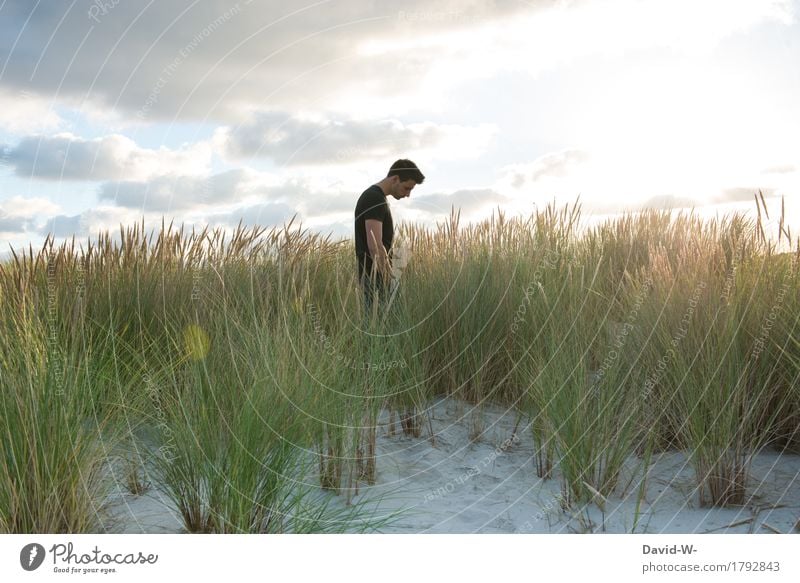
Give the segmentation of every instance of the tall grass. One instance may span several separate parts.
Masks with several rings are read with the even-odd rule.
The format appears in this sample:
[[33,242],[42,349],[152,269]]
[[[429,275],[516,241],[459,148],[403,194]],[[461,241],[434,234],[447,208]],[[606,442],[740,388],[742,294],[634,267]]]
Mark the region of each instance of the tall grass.
[[796,297],[791,299],[787,285],[795,277],[786,261],[775,257],[772,247],[764,245],[759,256],[751,252],[759,243],[756,234],[758,225],[749,223],[741,216],[734,216],[701,233],[705,241],[688,240],[671,254],[664,248],[652,254],[656,259],[653,274],[657,293],[663,302],[658,314],[651,314],[651,327],[657,332],[649,346],[654,372],[647,390],[655,388],[658,406],[664,413],[660,418],[663,440],[689,449],[697,475],[699,498],[702,505],[744,504],[746,497],[746,486],[750,459],[771,439],[777,425],[786,413],[793,381],[785,375],[787,364],[770,346],[786,344],[785,333],[759,335],[766,324],[783,314],[790,315],[796,307]]
[[57,248],[49,237],[42,250],[18,252],[0,267],[4,455],[0,484],[2,530],[17,532],[98,529],[97,503],[104,497],[99,473],[121,428],[152,444],[159,475],[191,532],[272,532],[328,529],[324,498],[310,484],[349,496],[381,477],[376,450],[380,412],[391,410],[389,433],[422,437],[431,430],[424,413],[434,395],[453,395],[473,404],[471,439],[482,439],[480,407],[487,402],[503,403],[531,421],[540,476],[560,475],[567,501],[582,502],[616,491],[627,455],[674,447],[690,452],[702,504],[739,504],[746,498],[748,462],[763,446],[798,448],[798,262],[800,247],[781,217],[777,243],[797,249],[783,254],[766,235],[767,206],[757,199],[758,219],[735,215],[704,222],[692,214],[651,211],[626,215],[583,229],[579,204],[557,208],[553,204],[523,220],[498,213],[480,224],[462,225],[458,214],[432,228],[402,224],[398,234],[412,254],[388,313],[377,322],[364,317],[351,244],[332,241],[296,227],[187,231],[169,224],[149,234],[142,223],[81,246],[70,240]]
[[97,401],[108,381],[101,374],[108,371],[108,355],[93,345],[72,353],[64,351],[55,342],[42,322],[34,319],[29,302],[22,302],[15,314],[5,309],[3,332],[0,338],[0,413],[2,417],[2,456],[0,460],[0,532],[13,533],[39,532],[50,533],[92,532],[102,528],[101,516],[104,497],[111,485],[104,477],[103,467],[108,452],[114,448],[120,437],[120,429],[105,412],[105,405]]

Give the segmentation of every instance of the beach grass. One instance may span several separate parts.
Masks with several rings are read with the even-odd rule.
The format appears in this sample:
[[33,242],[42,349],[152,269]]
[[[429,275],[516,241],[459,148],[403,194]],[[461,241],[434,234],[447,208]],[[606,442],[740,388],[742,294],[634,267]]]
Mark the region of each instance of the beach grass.
[[17,253],[0,267],[3,443],[5,454],[0,472],[0,529],[6,532],[82,532],[100,529],[109,458],[133,451],[126,479],[135,491],[146,484],[148,462],[190,532],[296,532],[336,530],[352,518],[330,518],[330,495],[343,494],[348,503],[360,489],[375,483],[381,471],[375,441],[384,422],[388,434],[431,439],[427,409],[435,396],[449,395],[470,403],[470,440],[484,439],[482,407],[499,403],[525,419],[535,444],[535,466],[540,477],[558,476],[568,505],[596,501],[618,492],[626,458],[672,448],[686,450],[695,469],[697,498],[702,505],[738,505],[747,501],[749,461],[765,447],[798,449],[800,346],[797,323],[800,245],[780,218],[777,239],[768,237],[767,205],[757,196],[757,219],[734,215],[703,221],[691,213],[650,210],[622,215],[592,226],[582,226],[580,205],[549,206],[525,219],[497,214],[478,224],[462,224],[458,212],[436,226],[401,225],[397,231],[407,256],[390,307],[377,319],[364,314],[351,243],[330,240],[291,223],[280,228],[186,231],[170,224],[148,233],[142,224],[103,234],[83,247],[72,241]]

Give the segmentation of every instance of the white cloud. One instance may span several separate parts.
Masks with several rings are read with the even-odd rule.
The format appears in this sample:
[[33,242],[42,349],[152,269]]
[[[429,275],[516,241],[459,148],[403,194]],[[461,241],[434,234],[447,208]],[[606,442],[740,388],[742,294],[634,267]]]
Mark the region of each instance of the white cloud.
[[44,222],[39,229],[39,234],[45,236],[50,235],[57,241],[74,237],[78,240],[84,239],[95,240],[99,232],[107,232],[112,235],[112,239],[118,242],[120,238],[119,229],[121,225],[128,227],[141,222],[142,216],[146,217],[146,226],[148,230],[161,223],[161,217],[153,215],[141,215],[129,210],[116,207],[105,207],[101,206],[73,215],[59,215],[51,217]]
[[[564,202],[573,201],[580,195],[589,192],[589,199],[600,198],[606,194],[608,183],[600,178],[607,169],[602,163],[597,163],[597,155],[583,149],[566,149],[561,151],[550,152],[536,158],[533,162],[512,164],[502,167],[493,188],[513,200],[510,207],[518,213],[528,214],[532,209],[531,203],[541,204],[552,199]],[[596,193],[598,197],[592,197],[591,193]]]
[[768,167],[762,170],[762,174],[788,174],[798,172],[800,172],[800,166],[792,164],[779,164]]
[[27,198],[20,196],[15,196],[0,202],[0,215],[12,217],[19,217],[32,218],[38,215],[52,214],[61,210],[59,206],[48,199],[40,197]]
[[765,198],[770,198],[776,196],[776,189],[757,186],[749,187],[732,187],[723,189],[713,197],[712,201],[716,203],[741,202],[745,201],[754,202],[759,193]]
[[131,181],[107,182],[101,185],[98,195],[101,201],[113,201],[117,206],[149,212],[162,212],[194,209],[203,206],[235,202],[243,196],[239,187],[246,179],[247,173],[243,170],[234,170],[211,176],[160,175],[148,181]]
[[64,215],[58,215],[47,220],[39,231],[44,235],[51,235],[57,238],[68,238],[74,235],[78,237],[90,234],[81,215],[74,215],[70,216]]
[[[119,3],[96,23],[85,14],[94,0],[79,0],[72,10],[36,9],[22,1],[8,1],[0,21],[0,54],[9,54],[0,88],[0,127],[23,137],[17,145],[0,148],[0,153],[19,177],[102,181],[98,189],[101,204],[115,203],[120,216],[177,212],[228,217],[239,209],[249,216],[278,217],[292,208],[319,225],[332,219],[346,226],[358,193],[385,174],[387,164],[399,156],[416,160],[424,172],[439,160],[473,161],[463,182],[456,163],[424,185],[440,191],[397,204],[398,216],[431,218],[420,203],[449,208],[455,194],[441,194],[442,189],[463,187],[459,200],[479,215],[481,195],[524,213],[553,199],[571,203],[579,194],[586,208],[636,208],[647,203],[674,205],[745,199],[749,190],[800,196],[800,165],[785,153],[800,151],[800,128],[795,106],[796,78],[779,58],[780,36],[759,47],[766,34],[794,21],[797,2],[728,0],[598,0],[539,2],[415,0],[391,4],[346,0],[294,8],[279,2],[242,3],[224,19],[235,2],[158,2],[144,11],[134,3]],[[88,128],[106,123],[127,129],[138,111],[145,122],[203,120],[203,131],[222,123],[213,140],[192,145],[147,149],[107,128],[94,139],[47,133],[66,128],[53,105],[77,109]],[[12,216],[6,206],[6,226],[31,228],[23,219],[61,213],[61,228],[84,228],[85,216],[51,207]],[[212,158],[219,152],[230,161],[264,158],[280,169],[271,174],[244,168],[212,176]],[[464,90],[464,81],[485,80],[476,98]],[[487,120],[509,125],[501,143]],[[58,185],[40,183],[38,194],[55,191]],[[795,48],[786,44],[783,55],[794,55]],[[486,95],[506,95],[496,103]]]
[[[132,225],[140,221],[143,213],[117,207],[99,206],[88,210],[76,215],[58,215],[47,220],[40,230],[41,235],[52,234],[56,237],[94,237],[99,231],[119,232],[119,224]],[[160,217],[150,215],[145,224],[160,224]]]
[[586,167],[591,158],[589,152],[579,149],[567,149],[561,151],[545,154],[529,164],[517,164],[506,166],[502,171],[507,175],[511,187],[518,189],[524,188],[533,183],[542,182],[554,178],[559,179],[579,175]]
[[619,55],[631,50],[665,47],[689,53],[705,52],[714,47],[723,39],[760,23],[774,21],[789,25],[794,21],[794,8],[791,0],[756,2],[748,0],[616,0],[585,0],[578,2],[564,2],[552,5],[547,9],[515,15],[511,18],[476,21],[476,25],[468,30],[457,30],[370,40],[361,44],[360,51],[366,56],[410,53],[416,56],[422,52],[436,55],[435,69],[437,73],[453,72],[471,77],[485,75],[488,71],[521,70],[537,73],[584,56],[596,54]]
[[0,233],[6,238],[26,232],[30,227],[30,220],[23,217],[10,217],[0,213]]
[[50,214],[59,210],[59,206],[41,197],[27,199],[20,196],[15,196],[0,202],[0,234],[8,240],[35,229],[34,219],[39,215]]
[[23,134],[57,129],[63,125],[64,121],[54,109],[52,101],[24,90],[12,91],[0,87],[0,129],[4,129],[14,134]]
[[332,103],[341,110],[348,107],[375,115],[390,107],[395,111],[405,111],[417,108],[444,110],[459,85],[467,80],[488,79],[502,73],[526,73],[536,76],[546,72],[580,63],[583,58],[599,56],[622,57],[638,50],[665,49],[687,55],[707,54],[727,38],[768,21],[788,25],[794,22],[795,10],[792,0],[755,1],[749,0],[584,0],[550,4],[547,8],[476,21],[468,28],[428,31],[409,35],[371,38],[359,43],[359,52],[366,61],[385,62],[395,59],[408,66],[415,81],[410,88],[394,87],[372,80],[373,90],[365,92],[359,85],[345,85]]
[[149,213],[165,213],[180,212],[188,215],[205,216],[219,216],[233,221],[232,213],[243,213],[245,217],[253,220],[263,210],[264,220],[271,221],[274,216],[282,216],[291,209],[307,217],[323,217],[342,212],[351,213],[357,197],[356,190],[346,188],[340,180],[333,180],[323,172],[286,172],[279,174],[257,171],[250,168],[239,168],[217,174],[197,177],[174,175],[158,176],[146,181],[124,181],[103,183],[97,192],[101,201],[112,202],[117,206]]
[[156,175],[171,174],[196,175],[206,173],[210,164],[212,149],[208,142],[199,142],[175,151],[164,147],[157,149],[140,148],[131,138],[116,134],[87,140],[68,133],[60,133],[52,136],[37,135],[24,137],[16,146],[4,148],[4,157],[7,164],[11,165],[18,176],[47,179],[80,180],[145,180]]
[[280,226],[296,215],[300,216],[296,209],[282,202],[252,205],[240,207],[228,212],[209,215],[206,220],[211,224],[221,224],[231,227],[237,225],[241,222],[244,226]]
[[443,215],[449,216],[452,208],[461,212],[461,216],[466,219],[477,218],[490,214],[491,210],[499,205],[501,206],[509,202],[508,198],[490,189],[463,189],[448,193],[434,193],[410,198],[402,213],[404,216],[414,213],[415,220],[421,220],[439,218]]
[[451,159],[474,158],[485,152],[497,129],[488,124],[467,127],[456,125],[440,125],[428,122],[405,124],[393,119],[373,120],[331,120],[305,118],[277,112],[259,112],[248,122],[235,127],[228,127],[218,130],[214,139],[217,148],[228,158],[266,157],[284,166],[313,165],[337,165],[361,163],[366,160],[387,160],[401,157]]
[[[279,1],[244,3],[231,1],[192,3],[188,0],[156,3],[144,10],[135,3],[120,2],[96,23],[86,15],[94,0],[80,0],[74,10],[36,10],[20,1],[7,3],[0,29],[0,54],[10,54],[2,76],[11,96],[24,87],[41,95],[58,94],[58,100],[81,104],[81,110],[117,120],[123,111],[136,120],[139,113],[145,121],[188,119],[239,121],[250,111],[262,109],[324,109],[351,116],[384,117],[414,111],[446,111],[449,96],[466,80],[489,78],[502,72],[540,73],[591,55],[617,55],[656,47],[694,54],[714,48],[723,40],[763,22],[792,23],[795,16],[793,0],[598,0],[575,2],[497,2],[493,0],[410,0],[389,4],[345,0],[290,7]],[[10,124],[18,119],[58,121],[56,117],[1,114]]]
[[[0,30],[0,54],[11,55],[4,67],[4,81],[14,87],[29,87],[38,92],[83,101],[90,86],[94,108],[101,104],[134,114],[141,113],[145,120],[204,119],[237,119],[246,108],[263,108],[265,103],[279,107],[296,107],[301,103],[317,108],[312,101],[328,102],[346,86],[365,87],[365,81],[377,81],[383,93],[410,92],[404,73],[413,60],[360,59],[354,47],[364,39],[406,36],[424,32],[472,28],[476,24],[531,10],[531,4],[490,0],[405,0],[396,4],[347,0],[293,6],[277,0],[248,2],[230,0],[207,2],[180,0],[153,3],[145,10],[136,2],[119,2],[95,20],[86,16],[95,5],[94,0],[79,0],[74,7],[39,9],[20,0],[9,0],[4,6]],[[423,65],[436,57],[430,54]]]
[[698,201],[689,198],[672,195],[661,195],[652,197],[645,201],[641,206],[641,208],[661,209],[682,209],[691,208],[699,206]]
[[[163,220],[167,225],[172,221],[176,225],[183,225],[189,229],[206,225],[217,226],[230,230],[241,221],[246,226],[280,226],[297,214],[295,208],[283,203],[264,203],[266,204],[248,205],[217,212],[213,208],[197,213],[183,213],[180,218],[171,213],[149,212],[119,207],[105,206],[89,209],[75,215],[60,215],[49,218],[38,230],[41,235],[52,234],[56,239],[83,238],[95,238],[99,232],[109,232],[114,240],[118,240],[120,224],[128,228],[144,221],[145,233],[158,232]],[[5,224],[0,216],[0,233]]]

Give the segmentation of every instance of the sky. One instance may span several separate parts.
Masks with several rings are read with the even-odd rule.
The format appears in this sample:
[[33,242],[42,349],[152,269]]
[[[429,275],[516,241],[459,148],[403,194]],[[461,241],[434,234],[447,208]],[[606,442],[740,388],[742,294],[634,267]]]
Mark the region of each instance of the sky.
[[581,203],[585,220],[599,220],[648,207],[686,209],[710,217],[736,211],[755,214],[754,193],[762,192],[775,223],[783,202],[793,236],[800,223],[800,0],[372,0],[262,1],[0,0],[0,251],[42,243],[47,235],[81,240],[143,221],[148,229],[170,221],[190,227],[280,226],[295,216],[305,228],[352,239],[354,205],[361,192],[384,177],[394,159],[410,158],[427,176],[408,199],[390,202],[395,220],[433,225],[459,208],[463,222],[480,220],[496,212],[525,217],[549,204]]

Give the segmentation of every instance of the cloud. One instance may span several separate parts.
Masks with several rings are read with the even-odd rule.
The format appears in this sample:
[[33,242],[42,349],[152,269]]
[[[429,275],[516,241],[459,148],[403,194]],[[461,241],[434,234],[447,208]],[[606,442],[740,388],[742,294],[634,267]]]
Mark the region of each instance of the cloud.
[[[0,22],[0,54],[8,55],[2,79],[13,88],[84,101],[89,86],[97,107],[123,109],[147,119],[203,118],[230,119],[239,115],[242,107],[256,107],[266,102],[288,106],[339,94],[344,85],[363,86],[367,80],[389,91],[409,90],[407,76],[400,74],[417,59],[360,58],[356,47],[369,39],[467,29],[532,9],[525,3],[498,3],[493,0],[405,0],[402,4],[366,3],[356,0],[317,2],[300,7],[276,0],[259,2],[178,0],[144,5],[134,2],[98,3],[93,0],[79,0],[71,6],[41,8],[21,0],[5,1]],[[420,66],[424,67],[435,58],[431,54]]]
[[431,157],[449,159],[478,156],[485,151],[496,129],[488,124],[471,127],[425,123],[404,124],[395,120],[354,120],[334,121],[318,119],[305,119],[278,112],[257,112],[248,123],[219,130],[215,137],[215,142],[224,155],[230,158],[263,157],[272,159],[282,165],[340,165],[372,159],[394,159],[402,157]]
[[36,197],[30,198],[19,196],[15,196],[0,202],[0,215],[12,217],[19,217],[32,218],[37,215],[50,214],[59,211],[59,206],[46,198]]
[[800,169],[798,166],[791,164],[786,164],[782,165],[777,165],[766,168],[762,170],[762,174],[788,174],[796,172]]
[[278,226],[283,224],[290,220],[296,213],[300,219],[298,211],[289,205],[282,203],[267,203],[238,208],[228,213],[215,214],[208,217],[209,222],[213,224],[221,223],[228,226],[236,226],[241,221],[244,226]]
[[58,215],[47,220],[40,230],[40,233],[44,235],[51,234],[55,237],[63,237],[80,236],[89,234],[81,214],[72,216],[62,215]]
[[[162,220],[167,224],[171,222],[188,230],[201,229],[205,226],[220,227],[230,232],[241,222],[245,227],[250,226],[279,227],[289,222],[297,214],[296,226],[302,215],[290,205],[281,202],[249,205],[219,212],[215,211],[178,217],[159,213],[145,213],[118,207],[101,207],[90,209],[75,215],[59,215],[51,217],[37,231],[43,236],[50,234],[57,239],[68,239],[74,236],[78,239],[86,239],[95,240],[98,232],[108,232],[113,241],[120,242],[120,225],[127,228],[144,221],[146,235],[160,232]],[[0,233],[4,224],[0,217]],[[326,225],[322,225],[319,230],[323,232]]]
[[772,188],[746,187],[726,188],[719,194],[712,199],[713,203],[741,202],[744,201],[753,201],[755,196],[758,196],[759,190],[766,199],[776,195],[776,189]]
[[450,214],[451,208],[460,209],[463,214],[472,214],[477,212],[486,211],[491,208],[508,202],[508,198],[491,189],[463,189],[450,193],[437,193],[416,197],[412,197],[409,201],[409,208],[434,215],[445,214]]
[[0,232],[7,238],[22,234],[35,229],[34,219],[37,215],[55,213],[59,207],[45,198],[27,198],[16,196],[5,200],[0,203]]
[[21,89],[15,92],[0,88],[0,129],[4,129],[14,134],[23,134],[48,130],[53,130],[64,125],[64,121],[53,108],[53,101],[25,90]]
[[545,154],[531,163],[509,165],[501,170],[507,183],[514,189],[522,189],[549,179],[562,179],[581,173],[590,161],[590,154],[586,151],[578,149],[568,149],[562,151]]
[[23,217],[13,217],[0,213],[0,233],[2,233],[6,236],[10,235],[23,233],[29,230],[30,224],[30,219]]
[[237,202],[243,197],[242,186],[247,179],[248,173],[243,169],[236,169],[208,177],[175,175],[158,176],[148,181],[129,181],[107,182],[101,185],[98,194],[100,200],[114,202],[117,206],[151,212],[162,212],[192,209],[202,206]]
[[[161,227],[162,214],[149,214],[118,207],[108,206],[98,206],[84,211],[75,215],[68,215],[62,214],[49,218],[39,230],[40,235],[52,234],[56,238],[70,238],[74,236],[78,238],[94,238],[100,231],[110,233],[113,240],[118,241],[120,236],[119,230],[120,225],[129,226],[140,223],[144,219],[147,232]],[[162,217],[169,223],[172,217]]]
[[545,155],[533,162],[528,169],[528,175],[523,174],[518,176],[522,179],[523,183],[528,182],[534,183],[547,178],[563,178],[572,174],[578,169],[586,164],[590,158],[587,152],[580,150],[565,150],[560,152]]
[[65,132],[51,136],[38,135],[24,137],[14,148],[4,147],[4,158],[7,164],[11,165],[18,176],[30,178],[76,180],[114,180],[124,178],[130,180],[143,180],[155,175],[170,173],[195,174],[206,172],[211,156],[210,144],[199,142],[180,150],[139,148],[129,137],[118,134],[87,140]]
[[669,209],[690,208],[700,206],[698,202],[690,198],[671,195],[658,195],[650,198],[641,205],[641,209],[645,209],[649,208],[656,209]]
[[177,212],[202,215],[210,212],[228,219],[229,209],[234,205],[249,209],[244,216],[252,219],[262,210],[268,218],[287,209],[297,210],[306,216],[322,216],[346,210],[351,212],[355,203],[354,194],[326,184],[326,180],[319,177],[299,175],[281,176],[248,168],[239,168],[205,177],[198,177],[174,175],[159,176],[147,181],[128,181],[106,182],[99,187],[98,195],[101,201],[112,203],[119,207],[150,213],[166,213]]
[[354,226],[352,221],[340,221],[332,222],[328,221],[328,222],[310,227],[324,236],[330,237],[330,240],[334,241],[341,240],[353,240],[354,232]]
[[[669,3],[658,0],[611,0],[603,2],[582,0],[537,4],[538,8],[520,12],[509,17],[487,19],[468,29],[417,33],[377,39],[367,44],[363,51],[371,58],[388,60],[392,58],[413,65],[414,74],[422,80],[416,93],[411,96],[417,101],[447,105],[441,97],[466,80],[489,79],[503,73],[525,73],[535,76],[599,56],[606,58],[622,57],[638,51],[661,49],[692,55],[707,53],[726,38],[766,22],[792,24],[794,17],[793,0],[778,0],[774,2],[754,2],[747,0],[675,0]],[[376,90],[360,97],[358,88],[353,86],[344,98],[364,109],[375,101]],[[409,95],[401,90],[392,105],[399,106]]]
[[48,104],[54,94],[60,102],[81,103],[81,108],[120,112],[142,121],[207,120],[241,121],[247,112],[265,108],[318,110],[323,102],[328,111],[376,117],[447,107],[449,94],[462,82],[508,72],[540,73],[594,54],[617,56],[633,51],[655,48],[683,51],[707,50],[730,36],[764,22],[790,23],[795,14],[792,0],[757,2],[749,0],[673,0],[612,0],[604,2],[498,2],[494,0],[405,0],[402,4],[358,1],[316,2],[300,7],[274,0],[260,2],[179,0],[142,5],[135,2],[100,3],[90,0],[45,8],[21,0],[4,1],[0,23],[0,54],[7,55],[2,79],[11,95],[23,89]]

